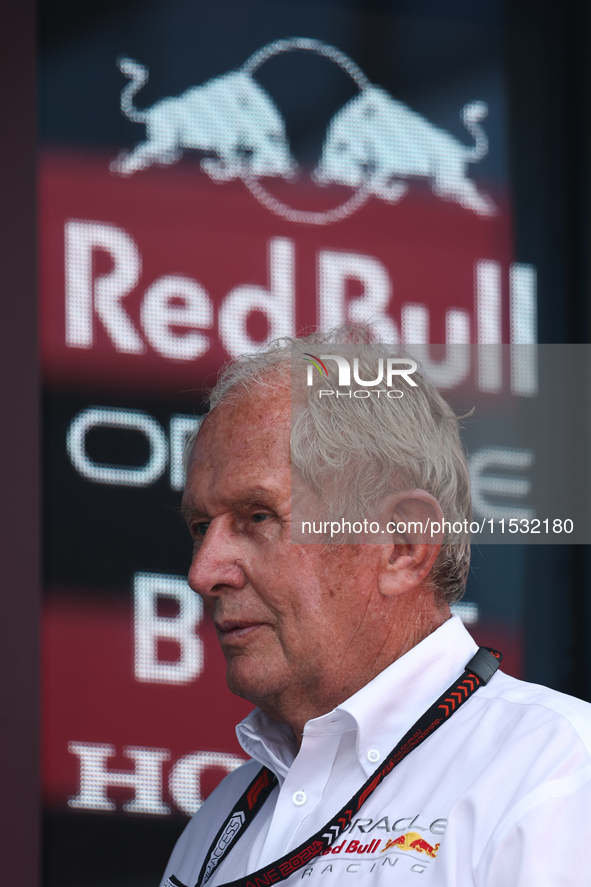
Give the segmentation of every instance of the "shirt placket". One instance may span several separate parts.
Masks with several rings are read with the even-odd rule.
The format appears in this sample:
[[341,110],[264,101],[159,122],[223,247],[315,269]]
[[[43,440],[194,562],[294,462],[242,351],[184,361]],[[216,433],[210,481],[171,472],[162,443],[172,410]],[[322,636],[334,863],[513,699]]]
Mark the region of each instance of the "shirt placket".
[[256,860],[250,859],[251,866],[258,868],[282,856],[289,850],[295,847],[307,837],[306,821],[316,809],[321,801],[329,778],[340,741],[340,734],[331,733],[327,734],[304,736],[301,749],[281,786],[278,799],[260,858]]

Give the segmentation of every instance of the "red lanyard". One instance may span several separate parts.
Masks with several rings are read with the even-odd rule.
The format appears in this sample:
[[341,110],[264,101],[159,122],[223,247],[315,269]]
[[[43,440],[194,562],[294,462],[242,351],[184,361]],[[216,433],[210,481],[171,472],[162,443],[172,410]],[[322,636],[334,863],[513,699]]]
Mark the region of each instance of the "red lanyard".
[[[415,723],[390,753],[381,767],[373,773],[350,800],[325,826],[299,846],[274,862],[251,874],[223,885],[221,887],[257,887],[262,884],[275,884],[284,880],[320,854],[338,839],[365,802],[395,766],[417,747],[443,723],[482,685],[487,683],[499,667],[503,655],[489,648],[481,647],[468,663],[463,674],[451,685]],[[248,827],[277,784],[277,777],[265,766],[250,784],[222,825],[208,851],[195,887],[203,887],[216,869]],[[175,887],[186,887],[172,874],[168,882]]]

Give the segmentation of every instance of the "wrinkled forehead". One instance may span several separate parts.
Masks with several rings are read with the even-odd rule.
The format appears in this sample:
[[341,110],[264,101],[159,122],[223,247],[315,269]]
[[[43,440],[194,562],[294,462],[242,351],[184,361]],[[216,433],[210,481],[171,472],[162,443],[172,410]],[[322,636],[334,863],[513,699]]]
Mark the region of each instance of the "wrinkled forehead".
[[198,483],[232,485],[264,479],[269,472],[290,472],[290,430],[291,408],[289,389],[283,388],[278,391],[264,389],[260,392],[249,393],[219,404],[205,419],[196,440],[189,464],[188,486]]

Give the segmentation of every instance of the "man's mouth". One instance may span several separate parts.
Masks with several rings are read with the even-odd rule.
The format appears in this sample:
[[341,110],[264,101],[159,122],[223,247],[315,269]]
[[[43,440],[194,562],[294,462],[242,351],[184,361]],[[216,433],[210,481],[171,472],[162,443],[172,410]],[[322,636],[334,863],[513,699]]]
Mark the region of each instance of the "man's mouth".
[[247,638],[254,633],[264,625],[264,623],[241,621],[225,621],[215,623],[216,630],[221,643],[235,642]]

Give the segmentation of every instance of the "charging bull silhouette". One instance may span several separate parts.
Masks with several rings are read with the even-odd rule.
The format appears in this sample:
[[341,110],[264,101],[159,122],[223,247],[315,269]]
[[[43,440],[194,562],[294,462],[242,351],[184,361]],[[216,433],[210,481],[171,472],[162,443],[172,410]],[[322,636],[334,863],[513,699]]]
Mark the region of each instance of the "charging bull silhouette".
[[475,102],[464,107],[462,117],[465,126],[475,140],[475,146],[469,148],[443,130],[438,128],[380,87],[368,85],[336,114],[328,128],[319,165],[312,175],[317,184],[337,183],[363,189],[391,203],[398,202],[409,188],[404,179],[422,177],[430,179],[434,192],[443,198],[453,200],[483,216],[494,214],[495,206],[489,197],[480,193],[466,174],[467,164],[477,162],[488,153],[488,141],[479,123],[489,112],[485,103]]
[[[126,57],[118,61],[119,68],[130,81],[123,89],[120,102],[122,112],[129,120],[146,125],[146,138],[130,152],[123,152],[110,164],[113,171],[126,177],[155,164],[174,164],[188,148],[210,154],[201,160],[201,169],[217,182],[243,178],[255,196],[270,210],[288,218],[293,210],[268,194],[255,181],[263,175],[294,179],[298,169],[288,144],[283,118],[272,98],[251,76],[267,57],[310,43],[299,38],[262,47],[241,70],[230,72],[191,88],[179,96],[164,98],[143,111],[134,107],[134,98],[148,80],[148,68]],[[467,174],[468,163],[476,163],[488,154],[488,140],[479,122],[489,113],[485,102],[473,102],[462,108],[462,121],[475,142],[471,148],[392,97],[385,89],[371,84],[359,71],[360,92],[333,117],[328,126],[319,163],[311,178],[319,185],[337,183],[358,190],[360,198],[352,212],[371,194],[390,203],[397,203],[407,191],[409,178],[427,178],[437,196],[456,202],[484,217],[497,211],[491,198],[480,192]],[[312,49],[319,54],[333,54],[342,68],[345,61],[357,71],[357,66],[335,49],[322,44]],[[307,221],[323,224],[328,220],[320,213],[305,213]]]
[[138,110],[133,103],[134,97],[148,80],[148,69],[135,61],[125,58],[118,61],[119,69],[131,80],[121,93],[121,110],[131,121],[146,124],[146,140],[140,143],[129,153],[121,153],[111,165],[113,171],[127,177],[154,164],[172,164],[178,161],[185,149],[193,149],[217,155],[201,159],[201,167],[214,180],[225,181],[246,175],[293,177],[297,168],[289,150],[283,119],[269,95],[248,73],[237,71],[228,73],[191,88],[180,96],[164,98],[145,110]]

